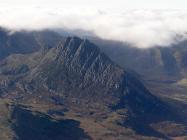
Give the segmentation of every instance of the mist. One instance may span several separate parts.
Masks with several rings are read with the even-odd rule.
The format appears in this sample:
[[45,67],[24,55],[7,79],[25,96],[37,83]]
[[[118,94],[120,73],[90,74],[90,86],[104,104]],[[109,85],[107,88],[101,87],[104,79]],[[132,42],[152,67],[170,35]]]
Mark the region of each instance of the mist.
[[69,6],[57,7],[47,7],[33,6],[27,7],[21,6],[13,7],[5,6],[0,8],[0,26],[7,28],[13,31],[23,30],[28,30],[59,29],[75,31],[85,31],[81,33],[86,36],[87,34],[99,37],[105,39],[120,41],[128,43],[136,47],[143,48],[147,48],[157,46],[168,46],[170,45],[186,39],[187,37],[187,10],[131,10],[114,10],[105,8],[81,7],[82,6],[76,7]]

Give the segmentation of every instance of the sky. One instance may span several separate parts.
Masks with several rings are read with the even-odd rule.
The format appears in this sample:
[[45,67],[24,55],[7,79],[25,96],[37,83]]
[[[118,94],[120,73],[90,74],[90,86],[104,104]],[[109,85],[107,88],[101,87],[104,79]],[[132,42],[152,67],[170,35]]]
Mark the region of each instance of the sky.
[[39,30],[48,28],[51,29],[57,29],[76,30],[78,29],[91,32],[95,35],[101,38],[105,39],[109,39],[126,42],[140,48],[144,48],[158,46],[168,46],[179,41],[183,40],[187,38],[187,8],[186,10],[187,0],[0,0],[0,26],[8,28],[12,30],[19,30],[23,29],[30,30]]
[[185,0],[0,0],[1,4],[12,5],[38,5],[42,6],[43,5],[48,6],[52,6],[56,5],[57,6],[70,5],[79,6],[77,5],[82,5],[86,6],[86,5],[90,6],[99,7],[107,7],[112,8],[116,10],[121,9],[143,9],[141,8],[148,9],[185,9],[187,4],[187,1]]

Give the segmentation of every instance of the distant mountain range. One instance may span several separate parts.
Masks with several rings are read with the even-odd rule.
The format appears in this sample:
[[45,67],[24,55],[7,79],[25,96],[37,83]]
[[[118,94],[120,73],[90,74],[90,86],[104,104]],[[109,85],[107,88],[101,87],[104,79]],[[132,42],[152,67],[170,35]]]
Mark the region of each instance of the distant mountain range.
[[[0,134],[3,139],[30,140],[72,140],[93,139],[97,140],[102,139],[117,139],[121,140],[128,139],[171,139],[171,137],[178,137],[186,135],[185,122],[180,115],[175,112],[172,106],[158,97],[154,95],[142,84],[141,79],[136,72],[141,72],[141,74],[146,74],[152,78],[151,73],[159,72],[165,77],[172,75],[172,78],[180,78],[180,74],[185,71],[186,66],[185,59],[185,50],[178,51],[174,46],[172,49],[162,48],[158,48],[147,50],[140,50],[133,48],[112,48],[113,44],[109,44],[109,48],[105,47],[110,42],[99,43],[99,41],[95,41],[98,46],[86,39],[81,39],[77,37],[64,37],[54,32],[50,31],[31,32],[23,31],[12,33],[4,29],[0,29],[0,89],[1,101],[8,110],[3,114],[8,116],[4,121],[8,118],[9,122],[2,126],[7,128],[4,133],[11,133],[8,138]],[[113,50],[126,54],[119,57]],[[112,60],[103,52],[106,52],[114,60]],[[72,130],[69,136],[67,130]],[[128,69],[134,70],[134,72]]]
[[186,82],[187,76],[186,78],[187,72],[187,58],[186,60],[187,54],[187,43],[186,41],[180,42],[177,43],[167,47],[156,47],[145,49],[141,49],[132,47],[129,45],[124,43],[113,41],[96,39],[92,39],[93,41],[94,42],[100,46],[101,50],[105,52],[111,59],[122,67],[138,73],[141,78],[147,85],[147,87],[150,87],[153,92],[157,94],[160,93],[163,95],[171,96],[179,99],[180,101],[182,97],[177,96],[180,94],[184,96],[187,90]]

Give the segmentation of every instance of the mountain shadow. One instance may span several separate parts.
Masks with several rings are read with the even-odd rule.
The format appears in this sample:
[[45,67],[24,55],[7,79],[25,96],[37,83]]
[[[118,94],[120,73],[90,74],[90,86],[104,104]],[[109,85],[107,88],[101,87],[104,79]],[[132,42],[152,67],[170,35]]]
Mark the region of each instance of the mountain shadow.
[[80,122],[73,120],[70,119],[57,121],[44,114],[38,112],[34,114],[30,111],[26,109],[19,107],[15,107],[15,108],[12,114],[12,119],[16,121],[13,123],[12,127],[15,132],[17,136],[16,140],[88,140],[92,139],[84,132],[84,130],[79,127],[80,123]]

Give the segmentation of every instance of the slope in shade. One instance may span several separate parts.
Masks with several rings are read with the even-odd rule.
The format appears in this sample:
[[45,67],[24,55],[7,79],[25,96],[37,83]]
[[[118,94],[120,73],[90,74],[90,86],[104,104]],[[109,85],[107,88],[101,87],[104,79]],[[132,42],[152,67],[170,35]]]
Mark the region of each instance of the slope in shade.
[[54,120],[48,116],[44,114],[38,113],[32,114],[34,113],[26,109],[16,106],[13,111],[12,114],[12,119],[16,122],[12,124],[12,126],[17,136],[16,140],[81,140],[88,140],[92,139],[88,136],[86,134],[79,126],[80,123],[77,121],[68,119],[66,120],[59,120],[61,121]]

